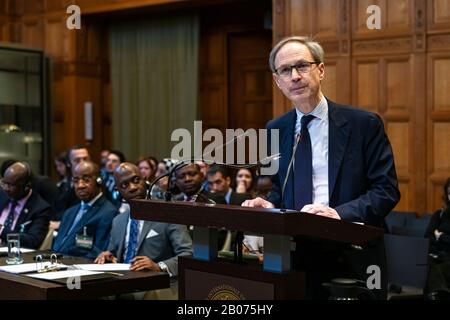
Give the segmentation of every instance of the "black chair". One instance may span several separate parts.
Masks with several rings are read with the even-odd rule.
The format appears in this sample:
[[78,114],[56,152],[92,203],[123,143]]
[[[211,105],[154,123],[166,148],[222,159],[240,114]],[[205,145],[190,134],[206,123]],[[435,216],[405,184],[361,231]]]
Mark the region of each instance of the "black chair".
[[403,293],[398,296],[392,296],[391,299],[400,299],[406,297],[412,299],[423,299],[423,290],[427,280],[429,264],[428,266],[429,239],[422,237],[418,237],[401,235],[385,234],[384,238],[385,240],[386,257],[388,269],[388,283],[401,286]]
[[409,221],[414,220],[416,217],[416,212],[400,211],[391,211],[385,218],[385,224],[387,229],[386,231],[390,233],[392,233],[392,227],[395,226],[402,227],[406,227],[409,223]]

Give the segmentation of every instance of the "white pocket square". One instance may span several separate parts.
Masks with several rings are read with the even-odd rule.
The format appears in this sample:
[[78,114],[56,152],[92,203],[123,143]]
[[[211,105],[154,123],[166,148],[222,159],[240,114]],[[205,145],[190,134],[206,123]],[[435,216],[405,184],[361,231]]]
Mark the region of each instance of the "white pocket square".
[[153,237],[158,235],[158,233],[152,229],[148,232],[148,233],[146,237],[146,239]]

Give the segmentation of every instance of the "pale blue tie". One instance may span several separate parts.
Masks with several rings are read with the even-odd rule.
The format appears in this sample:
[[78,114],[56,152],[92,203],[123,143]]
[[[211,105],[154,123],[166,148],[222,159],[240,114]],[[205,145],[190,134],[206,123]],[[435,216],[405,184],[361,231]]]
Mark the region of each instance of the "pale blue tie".
[[81,202],[80,206],[80,210],[78,212],[68,233],[66,234],[70,234],[82,218],[84,214],[88,211],[91,206],[92,205],[86,204],[88,203]]

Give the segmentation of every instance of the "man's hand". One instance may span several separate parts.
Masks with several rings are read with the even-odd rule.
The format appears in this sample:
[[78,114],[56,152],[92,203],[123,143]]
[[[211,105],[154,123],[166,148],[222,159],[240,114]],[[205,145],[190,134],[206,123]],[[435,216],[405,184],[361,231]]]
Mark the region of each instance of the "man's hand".
[[103,251],[105,252],[100,253],[98,257],[94,260],[94,263],[101,264],[108,263],[106,262],[113,263],[117,263],[117,259],[112,253],[108,251]]
[[301,211],[304,212],[308,213],[327,217],[335,219],[341,219],[339,215],[336,210],[327,206],[320,204],[310,204],[304,206]]
[[255,207],[270,208],[274,208],[274,205],[270,202],[260,197],[258,197],[256,198],[251,200],[247,200],[242,203],[242,206],[247,207]]
[[130,270],[135,271],[148,270],[160,272],[162,271],[158,264],[151,260],[149,257],[145,256],[136,256],[131,262]]
[[436,241],[438,241],[440,237],[443,233],[444,232],[439,232],[436,228],[434,231],[434,235],[436,239]]

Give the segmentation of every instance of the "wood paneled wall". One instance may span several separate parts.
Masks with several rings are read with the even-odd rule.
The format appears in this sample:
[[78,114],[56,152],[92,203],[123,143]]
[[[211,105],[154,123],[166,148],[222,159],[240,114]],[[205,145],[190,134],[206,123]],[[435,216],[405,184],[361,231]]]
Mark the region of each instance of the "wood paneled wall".
[[[312,35],[325,47],[326,61],[324,91],[327,96],[339,102],[348,103],[379,113],[382,117],[393,148],[402,198],[396,209],[414,211],[420,214],[441,207],[442,186],[450,172],[450,0],[288,0],[273,0],[273,42],[289,35]],[[381,10],[381,30],[369,30],[365,24],[369,16],[366,12],[368,5],[377,4]],[[278,115],[292,106],[274,89],[274,114]]]

